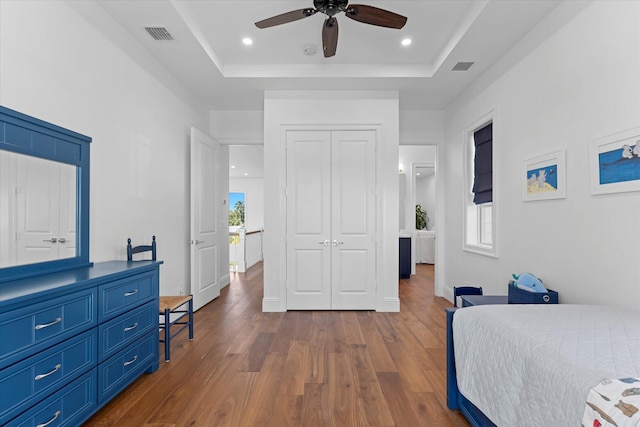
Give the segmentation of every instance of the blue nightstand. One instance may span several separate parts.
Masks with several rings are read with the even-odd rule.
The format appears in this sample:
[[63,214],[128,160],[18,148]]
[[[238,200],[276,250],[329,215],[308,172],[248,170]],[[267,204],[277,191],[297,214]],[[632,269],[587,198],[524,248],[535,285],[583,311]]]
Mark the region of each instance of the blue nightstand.
[[462,302],[462,307],[468,307],[478,305],[489,305],[508,304],[508,296],[494,296],[472,295],[461,296]]

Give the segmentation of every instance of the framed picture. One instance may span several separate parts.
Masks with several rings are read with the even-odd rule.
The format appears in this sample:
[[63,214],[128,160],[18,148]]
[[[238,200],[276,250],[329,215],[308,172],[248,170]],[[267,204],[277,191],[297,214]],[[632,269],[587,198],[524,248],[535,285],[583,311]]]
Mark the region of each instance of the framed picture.
[[565,169],[565,150],[560,150],[548,154],[524,160],[522,167],[522,196],[524,201],[530,201],[566,198]]
[[640,128],[636,128],[597,139],[591,142],[590,149],[590,181],[592,194],[602,194],[635,191],[640,191]]

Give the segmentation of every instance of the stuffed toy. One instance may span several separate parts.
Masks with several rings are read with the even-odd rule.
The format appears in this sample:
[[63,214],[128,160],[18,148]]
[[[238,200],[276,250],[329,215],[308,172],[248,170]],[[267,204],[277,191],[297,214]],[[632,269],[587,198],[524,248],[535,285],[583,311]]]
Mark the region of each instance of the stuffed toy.
[[547,290],[540,279],[530,273],[521,273],[520,275],[512,274],[512,276],[514,279],[514,286],[518,287],[518,288],[532,292],[536,292],[540,293],[547,292]]

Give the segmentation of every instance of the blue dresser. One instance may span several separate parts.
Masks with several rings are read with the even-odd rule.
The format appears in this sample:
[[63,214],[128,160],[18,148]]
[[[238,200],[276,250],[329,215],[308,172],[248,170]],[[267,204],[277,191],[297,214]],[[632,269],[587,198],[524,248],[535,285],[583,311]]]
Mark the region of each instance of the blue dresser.
[[112,261],[64,271],[0,283],[0,426],[45,426],[54,427],[79,425],[144,372],[155,372],[158,368],[159,265],[163,262],[147,261]]

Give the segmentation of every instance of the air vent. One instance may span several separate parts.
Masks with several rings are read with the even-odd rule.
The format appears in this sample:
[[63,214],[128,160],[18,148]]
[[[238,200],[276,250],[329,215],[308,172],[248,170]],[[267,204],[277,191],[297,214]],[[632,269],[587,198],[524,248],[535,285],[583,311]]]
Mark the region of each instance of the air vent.
[[145,27],[146,31],[150,34],[153,39],[158,41],[163,40],[174,40],[173,36],[169,33],[167,29],[163,27]]
[[475,63],[473,62],[458,62],[452,69],[452,71],[466,71]]

